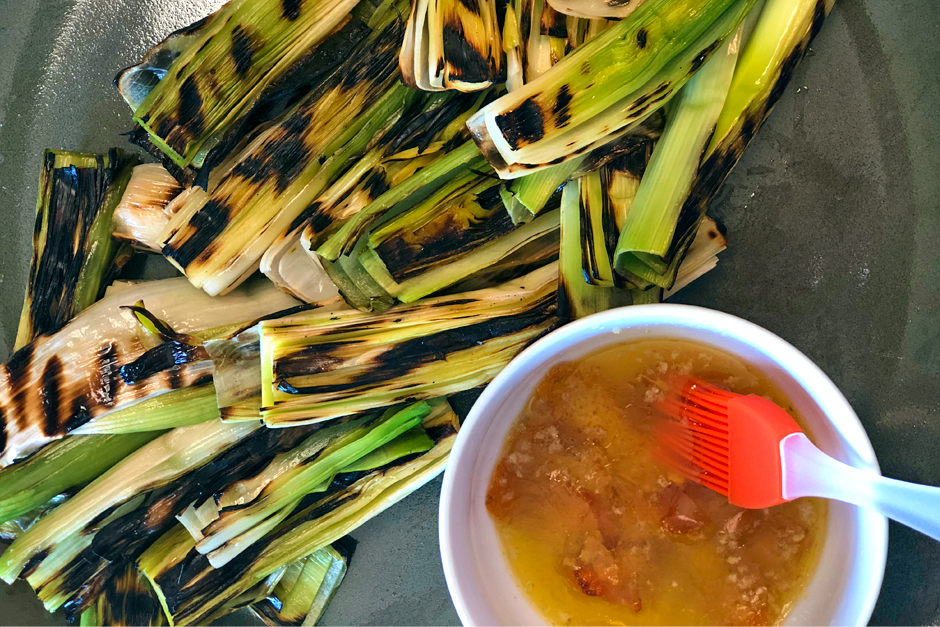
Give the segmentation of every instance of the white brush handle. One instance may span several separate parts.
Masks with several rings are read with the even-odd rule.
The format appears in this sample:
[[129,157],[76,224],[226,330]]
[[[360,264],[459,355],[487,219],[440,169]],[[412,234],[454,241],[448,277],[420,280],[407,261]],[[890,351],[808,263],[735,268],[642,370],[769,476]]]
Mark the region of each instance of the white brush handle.
[[795,433],[784,438],[780,444],[783,473],[783,497],[788,500],[808,496],[823,497],[838,500],[870,509],[940,541],[940,488],[909,483],[891,479],[846,465],[823,453],[802,433]]

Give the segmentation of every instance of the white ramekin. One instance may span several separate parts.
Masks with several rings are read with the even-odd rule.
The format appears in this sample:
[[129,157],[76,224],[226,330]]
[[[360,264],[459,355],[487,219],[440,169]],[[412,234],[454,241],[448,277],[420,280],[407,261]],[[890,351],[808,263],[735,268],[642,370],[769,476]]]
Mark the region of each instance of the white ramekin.
[[[440,546],[445,575],[456,610],[464,625],[537,625],[546,623],[519,589],[505,561],[495,529],[483,503],[491,474],[508,429],[539,381],[554,364],[574,359],[611,344],[639,338],[686,339],[709,345],[739,356],[762,371],[793,403],[820,448],[840,460],[875,473],[880,472],[870,441],[850,405],[828,377],[801,352],[771,332],[734,316],[697,307],[665,304],[619,308],[590,316],[554,331],[517,356],[483,392],[461,429],[446,470],[440,504]],[[880,591],[887,551],[887,521],[882,515],[831,501],[825,541],[814,578],[784,624],[797,625],[866,625]]]

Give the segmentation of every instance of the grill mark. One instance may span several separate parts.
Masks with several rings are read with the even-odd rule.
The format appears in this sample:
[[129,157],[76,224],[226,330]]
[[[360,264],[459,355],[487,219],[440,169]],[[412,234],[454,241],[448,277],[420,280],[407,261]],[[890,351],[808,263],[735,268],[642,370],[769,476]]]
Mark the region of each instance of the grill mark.
[[301,16],[303,0],[281,0],[282,11],[282,15],[290,21],[294,21]]
[[537,94],[522,102],[518,107],[496,116],[496,123],[506,140],[514,150],[537,141],[543,137],[545,133],[543,112],[535,99],[541,94]]
[[62,430],[66,434],[90,421],[93,417],[89,406],[91,403],[83,395],[78,395],[72,402],[71,410]]
[[648,41],[648,32],[646,28],[640,28],[636,34],[636,38],[637,46],[641,49],[645,49],[647,45]]
[[231,174],[259,184],[272,179],[279,193],[283,194],[296,177],[300,175],[310,163],[312,154],[305,142],[304,132],[311,122],[310,113],[301,110],[295,113],[281,125],[276,135],[262,146],[258,154],[254,154],[241,161],[233,170]]
[[185,270],[224,232],[234,214],[233,210],[222,201],[215,199],[211,199],[194,214],[181,237],[182,241],[170,241],[163,247],[163,255],[174,260]]
[[180,379],[173,381],[173,377],[179,377],[181,368],[179,366],[208,359],[208,355],[203,347],[190,345],[175,341],[170,341],[159,345],[145,353],[133,362],[121,366],[119,373],[125,384],[134,385],[163,371],[169,371],[172,383],[176,383],[171,389],[179,389]]
[[24,579],[32,575],[49,555],[51,553],[51,549],[47,548],[43,548],[36,552],[25,564],[19,576],[19,577]]
[[190,75],[183,82],[180,87],[180,102],[178,112],[178,122],[190,137],[198,137],[206,131],[204,114],[202,110],[204,103],[194,76]]
[[44,419],[43,433],[48,436],[58,432],[60,420],[60,389],[63,373],[62,363],[58,357],[54,355],[49,359],[42,373],[39,391]]
[[590,213],[584,202],[583,197],[579,201],[579,222],[581,245],[581,256],[582,262],[581,267],[583,276],[586,283],[594,285],[596,277],[596,260],[594,246],[593,231],[591,227],[591,220]]
[[234,62],[236,71],[239,76],[244,78],[251,69],[254,53],[260,47],[254,35],[240,25],[236,25],[233,29],[231,35],[231,46],[230,53]]
[[376,356],[370,369],[344,383],[296,387],[286,381],[278,381],[278,390],[290,394],[314,394],[347,391],[353,387],[387,382],[401,377],[429,363],[445,359],[448,355],[480,345],[495,338],[521,332],[544,321],[554,313],[550,308],[539,307],[524,313],[486,321],[407,340]]
[[563,84],[559,90],[553,109],[553,115],[555,119],[556,128],[563,128],[568,125],[570,118],[570,105],[573,99],[567,84]]

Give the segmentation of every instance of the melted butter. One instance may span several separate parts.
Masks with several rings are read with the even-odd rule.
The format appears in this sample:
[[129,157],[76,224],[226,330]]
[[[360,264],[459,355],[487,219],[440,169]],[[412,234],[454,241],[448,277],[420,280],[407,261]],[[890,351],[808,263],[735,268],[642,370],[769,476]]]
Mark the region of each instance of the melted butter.
[[556,365],[539,384],[508,436],[488,489],[487,505],[518,583],[550,623],[562,625],[637,625],[778,624],[802,594],[812,573],[825,529],[826,507],[823,501],[804,499],[764,510],[746,510],[730,505],[725,497],[676,476],[652,457],[652,402],[661,393],[653,382],[669,372],[690,373],[739,393],[764,395],[794,414],[792,406],[758,371],[734,357],[704,346],[668,340],[648,340],[609,347],[576,362]]

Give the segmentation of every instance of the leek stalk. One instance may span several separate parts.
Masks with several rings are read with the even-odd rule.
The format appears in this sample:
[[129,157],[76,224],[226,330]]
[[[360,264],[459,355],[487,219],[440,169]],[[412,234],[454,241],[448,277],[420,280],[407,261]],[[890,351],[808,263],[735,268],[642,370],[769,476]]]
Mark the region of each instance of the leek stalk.
[[120,435],[88,436],[72,436],[50,444],[23,462],[0,470],[0,523],[10,521],[44,505],[55,496],[92,481],[124,458],[160,435],[159,431]]
[[635,271],[637,264],[646,264],[661,272],[666,266],[665,257],[672,241],[680,211],[687,198],[706,147],[726,98],[743,38],[744,24],[703,66],[682,89],[670,105],[671,109],[663,134],[656,145],[621,233],[614,261],[618,270]]
[[499,288],[432,298],[394,307],[377,315],[354,311],[304,314],[280,321],[264,322],[260,325],[262,415],[271,427],[322,421],[366,411],[410,399],[431,398],[473,388],[489,381],[522,348],[554,326],[553,305],[557,271],[551,264]]
[[266,280],[250,281],[224,298],[211,298],[181,277],[138,284],[114,292],[84,311],[54,335],[41,337],[17,351],[0,369],[1,467],[103,415],[188,385],[207,384],[212,376],[211,364],[205,362],[177,367],[172,360],[145,373],[137,368],[138,379],[131,385],[121,371],[138,361],[144,354],[135,317],[125,308],[143,300],[149,311],[181,333],[190,334],[205,329],[235,323],[243,325],[266,315],[298,305],[297,301],[282,293]]

